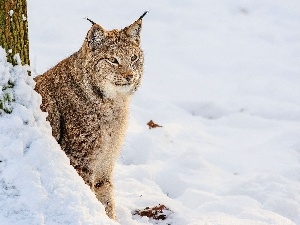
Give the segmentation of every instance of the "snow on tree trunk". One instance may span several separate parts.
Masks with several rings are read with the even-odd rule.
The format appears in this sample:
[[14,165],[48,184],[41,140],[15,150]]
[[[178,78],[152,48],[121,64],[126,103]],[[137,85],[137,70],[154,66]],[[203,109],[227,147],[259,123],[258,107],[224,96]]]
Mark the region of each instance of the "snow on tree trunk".
[[23,65],[24,64],[29,65],[29,45],[28,32],[27,9],[27,4],[26,0],[0,0],[0,45],[5,49],[7,53],[7,57],[8,61],[14,65],[18,63],[14,60],[14,54],[19,54]]

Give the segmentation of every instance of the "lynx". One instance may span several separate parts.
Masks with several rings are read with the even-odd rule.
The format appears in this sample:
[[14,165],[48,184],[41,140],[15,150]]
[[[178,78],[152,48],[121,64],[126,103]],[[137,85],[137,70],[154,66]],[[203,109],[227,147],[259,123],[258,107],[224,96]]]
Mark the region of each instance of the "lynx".
[[141,17],[129,26],[121,30],[106,31],[99,25],[90,20],[92,25],[81,48],[69,57],[63,60],[42,75],[35,78],[36,84],[35,89],[42,97],[41,109],[49,113],[47,119],[50,123],[53,135],[70,160],[71,165],[76,169],[78,173],[94,192],[97,198],[105,207],[107,215],[112,219],[116,219],[115,207],[113,195],[113,169],[122,144],[127,123],[130,98],[140,85],[143,72],[144,55],[140,47],[140,35],[142,24],[142,19],[147,11]]

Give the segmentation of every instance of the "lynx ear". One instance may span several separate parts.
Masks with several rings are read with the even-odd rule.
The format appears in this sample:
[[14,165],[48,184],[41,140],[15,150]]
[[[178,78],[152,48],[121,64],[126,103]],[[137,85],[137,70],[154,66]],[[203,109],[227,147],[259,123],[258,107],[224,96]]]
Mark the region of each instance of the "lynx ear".
[[140,35],[142,24],[142,20],[139,19],[129,26],[125,28],[124,29],[125,32],[127,36],[131,38],[131,39],[139,44],[140,42]]
[[92,50],[94,50],[98,48],[102,43],[105,38],[105,30],[99,25],[94,23],[91,28],[88,32],[86,38],[87,46]]
[[127,27],[126,27],[123,29],[127,36],[131,38],[134,41],[139,44],[140,42],[140,36],[142,25],[142,19],[148,12],[147,10],[143,15],[139,17],[139,19],[134,22],[134,23]]

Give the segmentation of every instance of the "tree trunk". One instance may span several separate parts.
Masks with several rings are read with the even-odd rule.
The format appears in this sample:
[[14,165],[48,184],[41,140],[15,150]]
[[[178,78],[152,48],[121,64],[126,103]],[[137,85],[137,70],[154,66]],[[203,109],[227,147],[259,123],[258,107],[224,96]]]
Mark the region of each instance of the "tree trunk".
[[0,0],[0,45],[5,49],[7,53],[7,60],[13,64],[16,64],[16,62],[13,58],[15,54],[19,53],[23,65],[24,64],[29,64],[29,45],[28,32],[27,9],[27,4],[26,0]]

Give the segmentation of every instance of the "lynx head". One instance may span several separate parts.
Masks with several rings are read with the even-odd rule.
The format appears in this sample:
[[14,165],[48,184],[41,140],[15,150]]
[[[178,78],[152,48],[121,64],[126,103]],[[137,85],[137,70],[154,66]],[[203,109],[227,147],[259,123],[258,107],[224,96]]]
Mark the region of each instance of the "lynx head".
[[86,81],[92,89],[94,93],[101,93],[111,97],[117,94],[131,94],[135,92],[140,84],[143,71],[143,67],[144,59],[143,52],[140,47],[140,35],[142,24],[142,16],[137,21],[121,30],[116,30],[106,31],[99,24],[94,23],[88,32],[84,43],[82,47],[82,53],[85,60],[86,76]]

